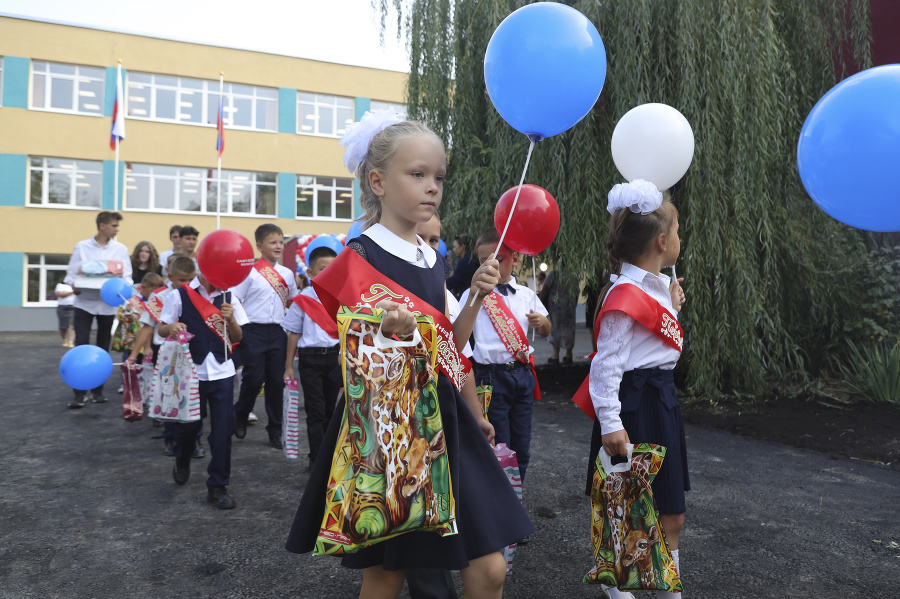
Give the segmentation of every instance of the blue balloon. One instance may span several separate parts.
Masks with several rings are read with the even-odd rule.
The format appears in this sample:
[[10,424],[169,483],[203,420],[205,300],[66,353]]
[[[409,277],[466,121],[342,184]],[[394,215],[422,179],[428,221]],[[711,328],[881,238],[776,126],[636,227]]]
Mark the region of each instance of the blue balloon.
[[538,2],[518,9],[501,22],[489,41],[484,60],[484,77],[489,96],[502,118],[514,128],[535,141],[561,133],[572,127],[588,114],[600,95],[605,79],[607,65],[604,45],[598,31],[588,18],[574,8],[555,2]]
[[107,304],[114,307],[122,305],[132,296],[133,292],[132,288],[124,279],[118,278],[111,278],[104,283],[100,290],[101,299]]
[[342,243],[335,237],[331,235],[319,235],[308,244],[305,250],[304,261],[308,267],[310,266],[309,261],[309,257],[316,248],[325,247],[332,249],[338,255],[344,247]]
[[797,150],[798,169],[805,189],[820,208],[838,221],[860,229],[883,232],[900,231],[900,185],[897,178],[900,153],[900,65],[887,65],[866,70],[839,83],[823,96],[808,115],[800,134]]
[[65,353],[59,365],[59,372],[64,382],[73,389],[85,391],[96,388],[105,383],[112,373],[113,361],[109,353],[101,348],[91,345],[82,345],[74,348]]
[[439,240],[438,248],[438,252],[442,257],[446,258],[448,249],[446,244],[443,239]]
[[348,242],[362,234],[363,228],[363,221],[361,220],[354,221],[349,230],[346,239]]

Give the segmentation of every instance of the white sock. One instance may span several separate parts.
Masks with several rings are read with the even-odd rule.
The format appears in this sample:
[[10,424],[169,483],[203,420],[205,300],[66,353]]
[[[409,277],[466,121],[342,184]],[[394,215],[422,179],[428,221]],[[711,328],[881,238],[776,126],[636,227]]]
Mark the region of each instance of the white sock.
[[610,599],[634,599],[634,595],[629,592],[623,592],[615,588],[611,587],[607,587],[606,590],[609,595]]
[[[662,591],[657,591],[656,596],[657,599],[683,599],[683,593],[678,593]],[[671,550],[672,557],[675,563],[676,568],[680,576],[681,573],[679,561],[679,550]]]

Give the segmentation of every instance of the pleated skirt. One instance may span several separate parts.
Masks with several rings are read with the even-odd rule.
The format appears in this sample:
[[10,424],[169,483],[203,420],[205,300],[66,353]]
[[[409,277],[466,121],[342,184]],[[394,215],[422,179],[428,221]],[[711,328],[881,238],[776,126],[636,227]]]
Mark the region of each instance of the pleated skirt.
[[[690,491],[690,486],[683,420],[672,371],[654,368],[633,370],[624,373],[619,392],[619,399],[622,405],[621,420],[632,444],[650,443],[666,447],[666,455],[660,470],[651,485],[657,507],[662,514],[680,514],[685,512],[685,492]],[[602,449],[602,431],[599,422],[595,419],[592,434],[587,476],[586,495],[590,494],[597,455]]]
[[[379,565],[386,570],[394,571],[409,568],[435,568],[457,570],[466,568],[470,560],[493,553],[520,540],[533,532],[534,528],[470,410],[448,378],[442,374],[438,377],[438,394],[449,460],[450,473],[456,506],[458,534],[444,537],[432,532],[410,532],[342,557],[342,566],[358,569]],[[298,508],[285,547],[289,552],[304,553],[313,551],[325,511],[325,498],[332,459],[340,429],[345,404],[342,399],[337,405]]]

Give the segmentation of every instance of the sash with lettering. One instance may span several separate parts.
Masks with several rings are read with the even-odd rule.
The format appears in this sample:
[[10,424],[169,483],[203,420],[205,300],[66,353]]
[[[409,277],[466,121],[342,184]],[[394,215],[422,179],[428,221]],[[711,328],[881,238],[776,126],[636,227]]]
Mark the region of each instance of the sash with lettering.
[[145,302],[139,293],[135,293],[127,302],[130,307],[132,311],[136,314],[138,318],[146,311],[146,306]]
[[331,337],[335,339],[339,338],[337,325],[335,320],[331,318],[322,303],[312,297],[301,294],[297,294],[292,301],[321,328]]
[[535,400],[541,399],[541,395],[534,363],[533,355],[530,354],[530,348],[526,335],[518,321],[506,302],[501,299],[500,294],[495,291],[484,298],[483,306],[495,330],[507,351],[518,361],[529,366],[535,379],[535,384],[533,395]]
[[286,309],[289,305],[290,301],[289,292],[289,288],[283,277],[262,257],[253,265],[256,270],[272,287],[279,296]]
[[437,332],[438,366],[458,389],[462,389],[471,369],[471,363],[457,349],[452,326],[445,315],[392,280],[378,271],[352,249],[339,253],[332,263],[311,281],[329,317],[335,320],[340,304],[350,307],[367,306],[374,307],[380,300],[389,300],[405,304],[410,312],[427,315],[433,318]]
[[163,299],[160,294],[169,288],[162,286],[154,291],[149,299],[146,301],[144,306],[149,314],[157,323],[161,323],[161,313],[163,306]]
[[195,290],[189,285],[182,285],[188,297],[203,319],[207,327],[221,340],[225,343],[229,353],[234,353],[233,344],[227,339],[226,320],[222,317],[220,309],[215,307],[210,301],[204,298]]
[[[684,333],[677,320],[660,304],[636,285],[622,284],[613,288],[608,294],[594,324],[594,333],[598,335],[601,321],[606,312],[619,311],[623,312],[654,333],[663,343],[680,352],[682,351]],[[590,394],[588,376],[572,399],[592,420],[596,417]],[[595,354],[590,355],[591,360]]]

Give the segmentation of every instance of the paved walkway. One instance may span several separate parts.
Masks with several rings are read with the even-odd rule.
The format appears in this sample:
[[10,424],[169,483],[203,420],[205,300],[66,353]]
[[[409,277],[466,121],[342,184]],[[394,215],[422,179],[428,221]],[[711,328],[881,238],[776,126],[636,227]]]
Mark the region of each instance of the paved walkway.
[[[197,598],[347,598],[357,596],[361,574],[343,570],[336,559],[288,554],[282,547],[306,478],[304,460],[289,461],[268,446],[263,425],[251,427],[246,439],[234,442],[232,491],[239,508],[222,513],[205,504],[204,461],[195,460],[192,480],[181,488],[171,482],[171,458],[164,458],[158,432],[149,422],[125,423],[116,401],[71,412],[64,407],[70,395],[56,372],[62,352],[54,333],[26,334],[0,333],[0,417],[4,426],[0,446],[0,598],[123,598],[136,599]],[[896,518],[900,497],[900,469],[850,461],[694,427],[687,428],[693,490],[689,495],[687,523],[682,539],[682,561],[687,599],[810,597],[830,599],[898,597],[900,575],[900,531]],[[567,401],[570,387],[587,371],[584,365],[542,373],[545,398],[536,406],[532,465],[526,490],[526,506],[537,526],[535,541],[519,550],[504,596],[510,599],[600,598],[598,589],[580,584],[591,563],[588,502],[583,492],[591,423]]]

